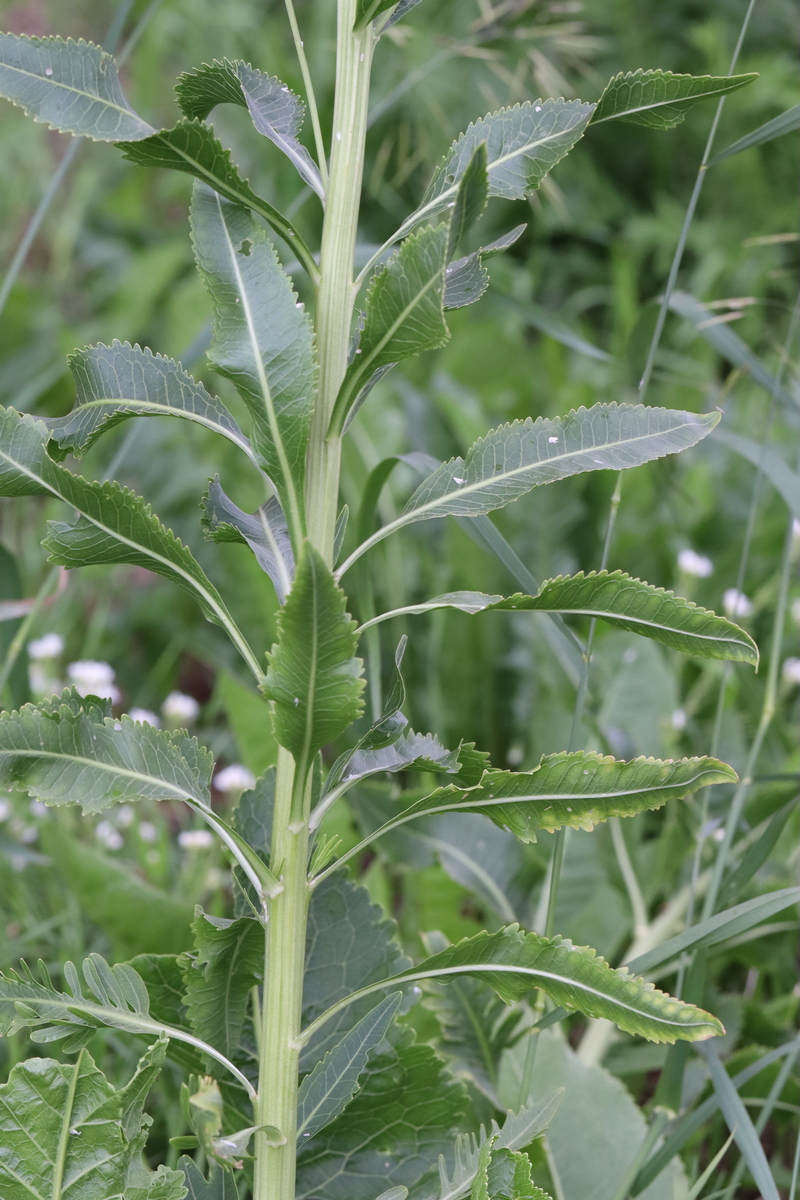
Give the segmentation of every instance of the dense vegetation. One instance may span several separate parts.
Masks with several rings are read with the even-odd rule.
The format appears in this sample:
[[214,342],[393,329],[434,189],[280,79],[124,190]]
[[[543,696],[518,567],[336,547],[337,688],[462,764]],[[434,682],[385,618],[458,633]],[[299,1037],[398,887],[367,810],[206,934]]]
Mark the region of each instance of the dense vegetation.
[[[505,542],[475,521],[423,521],[380,543],[342,579],[357,620],[478,588],[485,598],[403,615],[365,631],[366,720],[324,753],[327,767],[380,717],[436,734],[394,774],[363,781],[326,812],[322,830],[348,856],[352,906],[315,931],[333,959],[373,938],[387,975],[510,922],[591,946],[614,966],[625,963],[724,1024],[725,1037],[668,1047],[619,1030],[590,1007],[564,1018],[559,996],[500,994],[473,978],[445,985],[427,980],[372,1061],[371,1090],[336,1122],[375,1154],[341,1185],[307,1154],[304,1196],[361,1200],[406,1183],[415,1199],[440,1195],[435,1155],[446,1156],[441,1196],[537,1196],[530,1179],[501,1180],[502,1154],[527,1149],[534,1183],[559,1200],[796,1195],[800,1099],[797,958],[800,631],[797,319],[798,31],[796,7],[777,0],[607,4],[425,0],[382,36],[374,80],[357,255],[360,268],[418,206],[453,137],[486,112],[544,96],[597,101],[611,76],[640,67],[724,77],[743,31],[736,70],[759,78],[728,96],[708,148],[717,99],[692,107],[673,131],[616,121],[597,124],[526,200],[492,200],[470,244],[486,246],[524,224],[506,251],[484,259],[492,282],[480,302],[446,313],[451,339],[388,373],[359,411],[345,442],[340,496],[351,512],[339,565],[378,527],[396,519],[423,476],[501,424],[618,402],[723,418],[696,446],[623,473],[596,469],[532,491],[491,519]],[[248,427],[245,403],[204,357],[212,339],[209,294],[194,264],[186,216],[193,184],[185,173],[138,169],[108,146],[64,138],[4,106],[0,252],[9,275],[0,295],[0,404],[52,420],[70,413],[82,375],[74,348],[122,340],[177,359]],[[113,713],[191,731],[215,758],[214,811],[264,848],[263,791],[247,789],[277,762],[278,743],[246,665],[186,591],[137,564],[61,571],[40,544],[48,521],[72,520],[62,501],[28,495],[1,500],[2,705],[10,711],[71,686],[110,699]],[[42,959],[59,992],[73,981],[65,962],[131,961],[167,1009],[166,960],[213,981],[248,910],[228,853],[187,805],[136,797],[87,817],[13,788],[31,781],[15,759],[0,800],[0,970]],[[109,6],[89,0],[70,5],[17,3],[2,14],[10,33],[80,37],[123,50],[122,84],[135,110],[155,129],[175,125],[174,77],[215,59],[246,60],[302,93],[305,87],[282,2],[182,0]],[[432,761],[471,787],[476,762],[444,751],[470,742],[500,771],[533,772],[542,757],[565,751],[675,759],[710,755],[722,762],[708,788],[627,820],[520,841],[510,805],[498,825],[484,815],[447,812],[361,847],[404,791],[410,802],[449,782],[427,773]],[[239,446],[187,421],[128,421],[88,448],[81,472],[137,492],[192,551],[258,661],[286,634],[257,557],[231,541],[201,540],[197,501],[217,475],[244,514],[264,501],[260,479],[244,470]],[[247,1125],[244,1097],[209,1060],[174,1041],[148,1100],[147,1163],[174,1169],[187,1149],[198,1162],[190,1195],[229,1200],[234,1160],[240,1200],[250,1195],[249,1140],[221,1149],[214,1106],[221,1080],[227,1134]],[[673,635],[647,639],[572,596],[539,605],[572,614],[562,623],[525,611],[471,612],[513,592],[536,596],[540,581],[609,567],[727,615],[712,631],[727,653],[703,657]],[[319,246],[322,211],[290,160],[267,145],[238,106],[222,104],[209,119],[254,192],[290,218],[306,245]],[[324,0],[296,3],[326,138],[331,132],[336,5]],[[425,1170],[403,1174],[411,1149],[382,1143],[368,1111],[403,1082],[421,1098],[405,1119],[424,1148]],[[123,1028],[90,1030],[89,1053],[116,1089],[132,1079],[143,1043]],[[0,1047],[2,1079],[36,1052],[74,1063],[62,1040],[40,1049],[9,1018]],[[501,1135],[493,1168],[459,1132],[475,1134],[522,1108],[529,1124]],[[714,155],[786,112],[774,135],[714,163]],[[357,1014],[387,1030],[398,1002],[378,995]],[[165,1178],[125,1190],[125,1198],[181,1196]],[[313,286],[280,246],[301,301],[313,310]],[[202,1001],[202,986],[172,1005],[178,1023]],[[260,979],[253,948],[238,981]],[[401,684],[393,673],[397,643],[405,634]],[[396,945],[368,898],[396,922]],[[686,214],[705,154],[697,209]],[[575,639],[592,644],[590,671]]]

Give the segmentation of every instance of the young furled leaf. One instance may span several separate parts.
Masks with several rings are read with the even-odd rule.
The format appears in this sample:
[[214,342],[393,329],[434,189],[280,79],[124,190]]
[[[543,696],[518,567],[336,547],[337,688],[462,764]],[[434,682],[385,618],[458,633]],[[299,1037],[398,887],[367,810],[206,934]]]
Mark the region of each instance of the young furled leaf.
[[238,169],[209,126],[197,120],[181,122],[173,128],[161,131],[144,140],[117,143],[128,160],[145,167],[173,169],[191,175],[227,199],[250,210],[260,216],[291,246],[313,279],[317,279],[318,271],[311,252],[292,224],[275,208],[253,192],[248,183],[240,178]]
[[447,594],[373,618],[359,632],[392,616],[416,614],[443,608],[451,608],[471,614],[487,611],[544,611],[598,618],[618,627],[646,636],[673,649],[698,656],[748,662],[754,666],[758,665],[758,649],[751,637],[732,622],[673,594],[617,571],[602,571],[561,577],[546,581],[535,597],[518,594],[506,598],[468,591]]
[[263,974],[264,946],[263,925],[247,917],[232,921],[207,915],[198,905],[193,924],[196,952],[182,956],[181,961],[185,991],[184,1000],[190,1025],[197,1036],[217,1049],[229,1059],[233,1058],[239,1045],[252,990]]
[[155,131],[135,113],[122,92],[114,59],[97,46],[83,41],[64,40],[56,37],[34,38],[3,33],[0,37],[0,94],[21,107],[36,120],[48,124],[51,128],[100,141],[134,140],[148,137]]
[[360,1020],[325,1056],[302,1082],[298,1096],[297,1139],[311,1137],[333,1121],[348,1105],[357,1091],[359,1078],[365,1069],[371,1052],[383,1039],[402,1001],[402,993],[398,992],[384,999]]
[[349,367],[337,398],[331,422],[331,432],[341,431],[352,408],[358,408],[363,399],[360,393],[373,382],[375,374],[410,356],[443,346],[450,336],[443,314],[443,302],[448,231],[445,225],[426,228],[406,240],[384,268],[374,276],[366,299],[366,319],[353,360]]
[[383,12],[393,7],[397,2],[397,0],[357,0],[356,19],[354,27],[356,31],[361,30]]
[[62,417],[44,419],[51,441],[48,448],[52,457],[62,460],[70,453],[80,458],[103,434],[131,417],[165,415],[185,418],[224,436],[253,458],[249,442],[221,401],[210,395],[202,384],[195,382],[178,363],[152,351],[115,340],[109,347],[102,344],[75,351],[69,358],[69,367],[76,385],[76,402],[71,412]]
[[683,121],[689,108],[700,100],[723,96],[752,82],[759,77],[756,73],[725,77],[694,76],[658,70],[644,70],[640,68],[634,72],[620,73],[609,82],[595,108],[590,123],[596,124],[613,119],[620,119],[659,129],[670,129]]
[[296,548],[302,539],[305,457],[316,386],[317,369],[312,325],[262,228],[254,222],[247,210],[228,201],[199,184],[195,186],[192,208],[193,237],[197,261],[212,299],[215,337],[210,352],[213,368],[234,382],[253,419],[252,446],[274,483],[283,505]]
[[205,120],[214,107],[222,103],[232,103],[247,109],[257,131],[270,140],[290,159],[303,179],[323,200],[325,194],[318,166],[298,139],[306,109],[303,101],[278,79],[265,74],[242,61],[225,60],[215,60],[181,76],[175,88],[180,107],[187,118]]
[[501,426],[477,441],[463,458],[457,457],[439,467],[417,488],[399,517],[385,525],[358,547],[338,570],[338,578],[370,547],[395,531],[417,521],[446,516],[471,517],[502,508],[535,487],[582,472],[603,469],[623,470],[687,448],[704,438],[719,422],[719,413],[702,414],[612,403],[577,409],[564,417],[528,419]]
[[217,477],[210,481],[208,491],[202,501],[203,515],[201,522],[208,537],[215,542],[236,542],[249,545],[261,567],[273,582],[279,601],[284,603],[292,584],[295,564],[287,522],[279,501],[273,496],[253,514],[247,514],[237,507],[224,492]]
[[292,591],[278,618],[279,638],[269,657],[269,668],[263,688],[265,695],[274,703],[274,732],[279,742],[307,769],[318,751],[341,734],[358,718],[363,708],[362,662],[355,655],[357,642],[355,624],[346,612],[346,599],[320,555],[309,543],[304,543]]

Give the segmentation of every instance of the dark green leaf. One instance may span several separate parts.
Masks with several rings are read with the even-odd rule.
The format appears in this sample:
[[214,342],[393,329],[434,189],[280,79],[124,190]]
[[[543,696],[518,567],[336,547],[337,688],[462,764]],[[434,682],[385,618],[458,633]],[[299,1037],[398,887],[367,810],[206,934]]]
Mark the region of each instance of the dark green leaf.
[[448,265],[445,275],[445,290],[443,304],[445,312],[468,306],[478,301],[488,288],[490,280],[488,272],[482,265],[480,254],[476,252],[466,257],[453,261]]
[[659,129],[669,129],[680,123],[691,106],[703,99],[718,98],[749,84],[758,78],[757,74],[722,77],[681,75],[659,70],[644,70],[640,68],[634,72],[621,73],[612,79],[606,87],[595,109],[590,123],[595,124],[617,118]]
[[[474,592],[458,592],[443,595],[422,603],[397,610],[398,614],[417,614],[440,608],[452,608],[469,613],[488,611],[545,611],[599,618],[629,631],[638,633],[679,651],[704,657],[748,662],[757,667],[758,649],[750,636],[733,623],[671,593],[633,578],[620,571],[602,572],[561,577],[545,582],[535,597],[519,594],[506,598]],[[367,624],[376,624],[391,614],[384,614]]]
[[0,35],[0,93],[36,119],[58,130],[102,141],[144,139],[154,132],[131,108],[121,89],[114,59],[97,46],[83,41],[64,40],[55,37],[32,38],[4,33]]
[[774,814],[764,830],[753,844],[748,847],[738,864],[725,879],[719,894],[718,903],[721,908],[738,898],[742,890],[753,878],[758,870],[768,859],[779,840],[788,819],[794,810],[797,803],[796,797]]
[[494,1200],[550,1200],[549,1195],[531,1181],[531,1164],[527,1156],[521,1153],[500,1148],[493,1150],[487,1174],[487,1196]]
[[308,768],[317,751],[345,731],[359,716],[363,708],[362,663],[355,656],[357,642],[355,624],[346,612],[346,598],[319,554],[309,543],[305,542],[290,596],[279,614],[279,640],[271,651],[264,692],[274,704],[274,732],[279,742]]
[[[488,1134],[481,1128],[480,1135],[462,1134],[456,1138],[452,1155],[447,1156],[447,1162],[440,1162],[440,1184],[436,1200],[459,1200],[469,1192],[483,1163],[487,1157],[486,1144],[491,1141],[496,1152],[515,1151],[527,1146],[548,1128],[560,1104],[561,1092],[557,1092],[545,1101],[520,1108],[518,1113],[509,1110],[501,1130],[493,1118]],[[451,1171],[448,1164],[451,1157],[454,1165]]]
[[477,441],[464,458],[454,458],[434,471],[413,494],[401,515],[371,536],[351,555],[337,572],[340,577],[366,550],[391,533],[413,522],[446,516],[471,517],[502,508],[535,487],[585,471],[601,469],[623,470],[687,448],[704,438],[719,421],[719,413],[697,414],[681,411],[609,403],[573,411],[564,417],[528,419],[499,427]]
[[454,259],[463,241],[485,210],[488,200],[488,162],[486,142],[480,142],[476,147],[471,159],[461,177],[455,203],[450,217],[448,243],[446,257],[448,264]]
[[316,386],[317,369],[311,320],[298,299],[264,231],[243,208],[196,184],[192,208],[193,239],[198,263],[212,297],[215,339],[209,352],[215,369],[235,383],[253,419],[253,447],[275,484],[297,546],[302,536],[305,457]]
[[356,19],[354,28],[358,30],[362,29],[383,12],[393,7],[397,2],[397,0],[357,0]]
[[202,524],[209,538],[216,542],[238,542],[249,545],[261,567],[273,582],[279,601],[283,604],[290,589],[294,575],[294,558],[287,522],[279,501],[273,496],[253,514],[245,513],[230,500],[215,476],[202,502],[203,512]]
[[182,964],[187,1014],[193,1030],[197,1036],[217,1049],[229,1059],[234,1057],[240,1041],[252,989],[263,976],[264,952],[264,930],[260,923],[247,917],[232,921],[209,916],[197,906],[193,925],[196,953],[183,956]]
[[367,1064],[370,1054],[383,1039],[401,1003],[402,993],[395,993],[382,1001],[359,1021],[325,1056],[302,1082],[298,1096],[297,1139],[311,1137],[333,1121],[349,1104],[358,1089],[358,1081]]
[[186,418],[226,437],[252,458],[249,442],[222,403],[208,393],[203,385],[195,382],[178,363],[145,349],[115,340],[110,346],[99,345],[76,351],[68,358],[77,393],[75,408],[65,417],[45,419],[51,441],[50,454],[62,460],[69,453],[81,457],[106,431],[133,416],[164,415]]
[[236,1182],[232,1172],[213,1164],[208,1181],[190,1157],[183,1156],[178,1163],[179,1168],[183,1171],[187,1189],[187,1200],[240,1200]]
[[766,1154],[743,1101],[721,1061],[716,1047],[711,1046],[702,1048],[714,1089],[727,1125],[740,1150],[761,1197],[765,1200],[780,1200],[780,1195]]
[[173,128],[161,131],[144,140],[117,143],[127,159],[145,167],[170,169],[189,174],[210,187],[221,196],[256,213],[292,246],[300,260],[314,279],[318,273],[310,251],[291,223],[278,210],[253,192],[248,183],[240,177],[238,169],[210,127],[197,120],[181,122]]
[[800,127],[800,104],[795,106],[741,138],[714,156],[707,165],[712,166],[728,157],[741,152],[752,147],[766,143],[795,130]]
[[231,62],[226,60],[209,63],[181,76],[175,88],[181,109],[187,117],[204,120],[215,106],[221,103],[233,103],[248,109],[255,128],[286,154],[304,180],[324,200],[324,191],[318,167],[298,138],[302,126],[305,110],[302,100],[278,79],[265,74],[242,61]]

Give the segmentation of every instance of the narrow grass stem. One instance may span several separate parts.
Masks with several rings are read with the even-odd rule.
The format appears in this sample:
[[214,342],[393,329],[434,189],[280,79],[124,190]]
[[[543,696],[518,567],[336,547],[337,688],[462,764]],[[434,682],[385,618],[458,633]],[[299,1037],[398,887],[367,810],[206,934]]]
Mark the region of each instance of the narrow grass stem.
[[325,146],[313,84],[304,47],[304,42],[301,36],[294,8],[293,0],[285,0],[285,5],[291,29],[303,81],[313,130],[320,174],[324,189],[327,193],[328,181],[328,170]]
[[51,593],[57,588],[62,574],[62,568],[54,567],[45,578],[38,591],[29,610],[12,639],[6,652],[0,671],[0,697],[2,697],[21,652],[29,635],[32,626]]
[[620,818],[612,818],[609,822],[612,840],[618,865],[624,882],[633,914],[634,928],[634,938],[642,937],[648,926],[647,907],[630,857]]

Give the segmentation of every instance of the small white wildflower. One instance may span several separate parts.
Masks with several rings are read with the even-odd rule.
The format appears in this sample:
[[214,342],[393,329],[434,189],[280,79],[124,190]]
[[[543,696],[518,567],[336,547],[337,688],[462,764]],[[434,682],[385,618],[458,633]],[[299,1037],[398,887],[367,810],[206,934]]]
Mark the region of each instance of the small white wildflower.
[[6,797],[0,797],[0,823],[5,822],[12,814],[12,808],[11,803]]
[[523,747],[514,744],[507,752],[506,758],[509,766],[516,767],[520,765],[523,759],[524,755]]
[[141,821],[138,827],[138,833],[141,840],[151,844],[158,840],[158,831],[156,827],[152,822],[146,821]]
[[699,578],[706,578],[713,574],[714,566],[711,560],[705,556],[697,554],[692,548],[684,548],[679,552],[677,560],[679,569],[686,574]]
[[179,833],[178,838],[178,844],[185,849],[207,849],[213,845],[213,836],[210,830],[200,830],[190,830]]
[[713,832],[712,837],[714,841],[718,842],[722,842],[725,836],[725,832],[723,828],[718,828]]
[[178,691],[174,691],[168,695],[163,704],[161,710],[166,721],[169,725],[187,727],[197,719],[200,709],[198,702],[192,697]]
[[107,820],[102,820],[97,825],[95,829],[95,835],[98,841],[107,849],[114,851],[121,849],[123,845],[123,838],[119,831],[115,829],[111,822]]
[[29,687],[34,695],[41,698],[51,695],[60,693],[63,689],[63,683],[52,675],[48,667],[39,662],[33,662],[29,663],[28,672]]
[[95,695],[102,698],[106,698],[117,704],[121,698],[119,690],[114,684],[115,672],[111,665],[106,662],[87,660],[72,662],[67,668],[67,674],[81,696]]
[[131,826],[135,818],[135,811],[132,805],[122,804],[114,811],[114,822],[118,828],[126,829]]
[[782,668],[782,674],[783,678],[787,683],[795,685],[800,684],[800,658],[794,657],[789,657],[784,662]]
[[747,595],[735,588],[728,588],[723,595],[723,608],[726,614],[730,617],[741,617],[745,618],[751,616],[753,611],[753,603]]
[[214,778],[214,785],[221,793],[238,793],[253,788],[256,781],[253,773],[243,764],[234,763],[219,771]]
[[52,632],[44,634],[41,638],[32,640],[27,647],[29,657],[33,660],[45,660],[58,658],[64,651],[64,640],[59,634]]
[[677,708],[671,715],[671,723],[674,730],[679,731],[684,730],[687,724],[687,714],[682,708]]
[[41,818],[49,816],[49,810],[46,804],[38,800],[32,800],[29,805],[29,810],[33,816]]
[[150,725],[157,728],[161,727],[161,720],[156,713],[148,709],[132,707],[127,715],[136,723],[141,723]]

